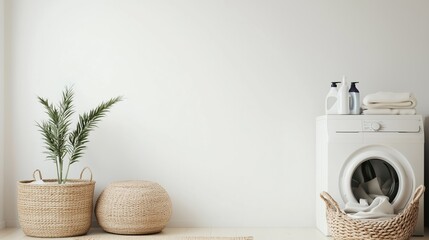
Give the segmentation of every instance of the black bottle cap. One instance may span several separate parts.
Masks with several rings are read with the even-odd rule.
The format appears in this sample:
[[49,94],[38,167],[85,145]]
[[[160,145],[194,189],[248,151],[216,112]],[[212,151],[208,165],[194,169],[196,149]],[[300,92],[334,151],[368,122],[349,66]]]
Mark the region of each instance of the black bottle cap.
[[331,82],[331,87],[337,87],[337,84],[342,82]]
[[359,91],[356,87],[356,83],[360,83],[358,82],[351,82],[351,86],[349,92],[355,92],[359,93]]

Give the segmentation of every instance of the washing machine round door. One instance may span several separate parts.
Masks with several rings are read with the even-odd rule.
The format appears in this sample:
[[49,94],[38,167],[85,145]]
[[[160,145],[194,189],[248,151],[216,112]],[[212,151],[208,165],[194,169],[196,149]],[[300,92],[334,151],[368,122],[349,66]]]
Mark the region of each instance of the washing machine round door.
[[340,193],[344,203],[350,202],[357,203],[363,199],[370,204],[375,197],[381,195],[387,196],[392,204],[396,212],[401,211],[406,205],[412,197],[412,192],[415,187],[414,174],[407,160],[401,153],[394,149],[386,146],[376,145],[362,148],[352,154],[345,162],[341,171],[339,182]]

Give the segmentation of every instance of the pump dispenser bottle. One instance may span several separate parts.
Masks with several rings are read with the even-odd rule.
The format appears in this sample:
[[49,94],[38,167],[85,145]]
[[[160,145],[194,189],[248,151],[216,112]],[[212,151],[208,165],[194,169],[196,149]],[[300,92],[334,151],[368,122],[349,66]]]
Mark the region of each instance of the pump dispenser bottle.
[[350,113],[349,98],[348,86],[347,81],[345,76],[343,76],[343,77],[340,88],[339,87],[338,94],[338,114],[342,114],[345,115]]
[[337,84],[341,82],[331,82],[331,87],[326,97],[325,102],[325,113],[328,114],[338,114],[338,96]]
[[350,114],[356,115],[360,114],[361,109],[360,108],[360,94],[357,88],[356,87],[356,83],[360,83],[358,82],[351,82],[351,86],[349,91],[350,97]]

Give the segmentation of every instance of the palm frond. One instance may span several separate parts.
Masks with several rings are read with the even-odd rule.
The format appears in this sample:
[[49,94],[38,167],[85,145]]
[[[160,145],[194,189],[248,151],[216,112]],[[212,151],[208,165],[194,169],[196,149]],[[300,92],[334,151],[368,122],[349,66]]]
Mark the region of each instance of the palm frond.
[[58,107],[59,109],[61,118],[65,127],[68,129],[71,123],[70,119],[73,114],[74,114],[73,105],[73,100],[74,94],[72,89],[67,87],[66,88],[63,93],[61,102],[60,102]]
[[48,122],[44,121],[45,122],[35,124],[38,126],[38,127],[43,137],[43,140],[45,144],[45,149],[46,149],[44,153],[47,155],[47,159],[56,162],[57,160],[56,149],[55,136],[53,133],[51,126]]
[[45,111],[48,116],[49,121],[52,125],[56,125],[56,124],[59,120],[59,113],[55,106],[52,104],[46,99],[39,97],[38,98],[40,103],[44,106],[46,111]]
[[[122,100],[122,97],[113,98],[106,102],[102,102],[99,106],[92,110],[79,116],[79,119],[75,130],[70,132],[71,118],[74,113],[73,106],[73,98],[74,96],[73,89],[66,87],[62,94],[62,98],[56,107],[45,98],[38,97],[39,102],[44,106],[46,114],[48,115],[48,120],[37,123],[37,126],[42,135],[47,160],[55,162],[57,171],[58,183],[66,183],[70,165],[78,161],[78,160],[83,154],[88,142],[89,133],[95,128],[97,124],[106,114],[114,104]],[[68,156],[69,158],[66,175],[63,175],[64,159]]]
[[73,107],[73,103],[72,105],[74,95],[72,89],[65,87],[67,88],[63,91],[62,98],[58,106],[59,111],[58,132],[58,141],[59,139],[58,145],[59,151],[58,153],[61,159],[64,159],[65,155],[70,152],[67,140],[69,134],[69,130],[71,123],[71,117],[74,112]]
[[89,140],[88,141],[89,134],[96,126],[99,121],[108,113],[110,108],[116,103],[122,100],[122,96],[118,96],[120,97],[113,98],[106,102],[102,103],[94,109],[90,111],[79,116],[79,121],[78,121],[76,129],[70,134],[69,138],[69,142],[72,147],[72,151],[70,157],[70,164],[76,163],[81,156],[86,148],[86,144]]
[[56,156],[55,161],[57,161],[61,168],[62,166],[64,158],[68,152],[67,142],[67,138],[70,124],[71,124],[70,118],[74,112],[72,103],[73,99],[73,92],[71,88],[66,88],[63,92],[61,100],[57,107],[52,104],[46,99],[38,97],[40,103],[44,106],[49,119],[48,121],[38,125],[41,130],[44,137],[47,151],[46,152],[48,159],[52,160],[55,159],[51,156]]

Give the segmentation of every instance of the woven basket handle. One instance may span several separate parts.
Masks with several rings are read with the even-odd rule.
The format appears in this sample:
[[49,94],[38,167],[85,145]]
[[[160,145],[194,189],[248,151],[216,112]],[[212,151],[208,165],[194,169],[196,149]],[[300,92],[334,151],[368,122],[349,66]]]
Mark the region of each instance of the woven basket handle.
[[321,192],[320,196],[325,202],[328,208],[332,208],[333,209],[337,212],[341,211],[340,210],[338,203],[326,192],[324,191],[322,192]]
[[33,177],[34,181],[37,181],[36,174],[37,172],[39,176],[39,180],[40,180],[44,179],[42,177],[41,171],[38,169],[36,169],[33,173]]
[[425,187],[422,185],[421,185],[415,190],[413,200],[411,201],[416,202],[418,202],[420,198],[424,192],[425,191]]
[[80,174],[80,178],[82,181],[83,173],[86,171],[84,170],[88,170],[90,174],[90,179],[89,180],[91,183],[93,176],[92,172],[89,167],[85,167],[85,169],[84,167]]

